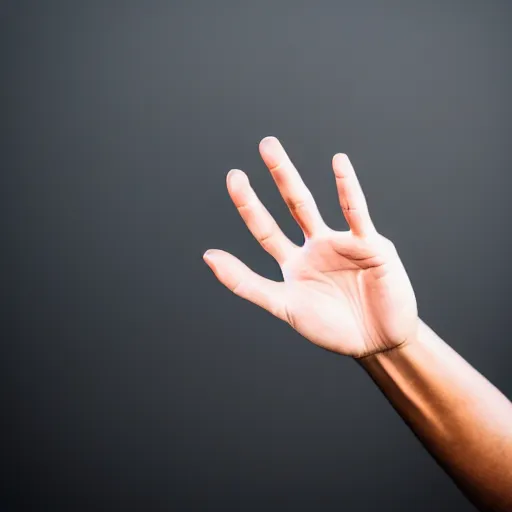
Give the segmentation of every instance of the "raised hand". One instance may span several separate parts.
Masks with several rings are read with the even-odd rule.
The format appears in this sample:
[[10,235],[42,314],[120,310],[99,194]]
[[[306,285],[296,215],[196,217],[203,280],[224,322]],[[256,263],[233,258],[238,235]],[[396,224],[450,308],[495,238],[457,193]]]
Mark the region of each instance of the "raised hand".
[[350,231],[336,231],[328,227],[323,220],[312,196],[279,141],[273,137],[266,137],[259,144],[260,153],[292,214],[304,233],[305,243],[300,247],[291,242],[282,231],[254,192],[245,173],[239,170],[231,170],[227,177],[227,185],[230,196],[250,231],[262,246],[279,264],[284,278],[283,282],[272,281],[255,273],[237,258],[225,251],[209,249],[204,255],[205,260],[220,281],[235,294],[256,304],[289,324],[310,341],[326,349],[355,357],[362,357],[402,345],[414,338],[418,323],[416,300],[410,281],[393,244],[377,232],[370,217],[365,198],[348,157],[343,154],[335,154],[332,162],[341,207]]

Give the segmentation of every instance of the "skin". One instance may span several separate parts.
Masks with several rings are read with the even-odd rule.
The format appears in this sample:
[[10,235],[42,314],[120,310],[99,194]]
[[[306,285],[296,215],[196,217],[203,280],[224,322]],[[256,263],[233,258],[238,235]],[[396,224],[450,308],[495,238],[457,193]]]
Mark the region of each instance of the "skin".
[[512,511],[512,404],[506,397],[442,340],[419,318],[414,292],[406,271],[392,242],[378,233],[371,219],[364,195],[348,157],[340,152],[333,157],[332,165],[341,208],[349,227],[349,231],[336,231],[325,225],[312,196],[279,141],[274,137],[267,137],[259,143],[260,153],[291,213],[304,233],[304,244],[298,247],[288,239],[254,192],[245,173],[240,170],[231,170],[227,176],[228,192],[248,228],[260,244],[280,265],[284,282],[271,281],[255,273],[233,255],[221,250],[209,250],[202,256],[220,282],[239,296],[265,309],[288,324],[311,342],[325,349],[354,358],[368,373],[427,449],[473,503],[483,510]]

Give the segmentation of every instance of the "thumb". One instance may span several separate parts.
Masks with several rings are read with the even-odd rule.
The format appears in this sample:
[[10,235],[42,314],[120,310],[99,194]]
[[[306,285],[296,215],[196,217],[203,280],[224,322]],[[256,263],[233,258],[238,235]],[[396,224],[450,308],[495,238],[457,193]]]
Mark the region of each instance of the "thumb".
[[212,270],[219,281],[234,293],[242,298],[247,300],[261,307],[280,319],[285,320],[286,316],[284,284],[270,280],[254,272],[236,257],[224,251],[220,250],[210,249],[202,257]]

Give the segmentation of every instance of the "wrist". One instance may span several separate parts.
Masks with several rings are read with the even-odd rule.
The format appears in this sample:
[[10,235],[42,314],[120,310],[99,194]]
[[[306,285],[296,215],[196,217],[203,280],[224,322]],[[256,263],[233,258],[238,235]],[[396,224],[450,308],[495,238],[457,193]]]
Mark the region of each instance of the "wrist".
[[386,347],[382,349],[377,349],[368,353],[358,356],[354,356],[355,360],[364,367],[376,360],[396,359],[402,357],[411,350],[412,346],[418,344],[421,334],[420,332],[423,328],[425,324],[418,318],[414,327],[406,338],[402,341]]

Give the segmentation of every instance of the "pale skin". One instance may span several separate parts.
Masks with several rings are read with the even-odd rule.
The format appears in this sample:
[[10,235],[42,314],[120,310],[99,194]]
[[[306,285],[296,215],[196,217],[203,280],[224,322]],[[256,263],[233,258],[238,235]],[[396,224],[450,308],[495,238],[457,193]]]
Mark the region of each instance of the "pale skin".
[[419,318],[415,296],[410,280],[393,243],[378,233],[371,218],[364,194],[348,157],[340,152],[333,157],[332,164],[341,209],[349,227],[349,231],[335,231],[325,224],[311,194],[279,141],[274,137],[267,137],[259,143],[259,151],[291,213],[304,233],[304,245],[298,246],[289,240],[256,195],[244,171],[231,169],[227,177],[228,192],[248,228],[259,243],[280,265],[284,281],[276,282],[255,273],[233,255],[221,250],[207,250],[204,259],[221,283],[241,297],[265,309],[288,324],[311,342],[325,349],[355,358],[365,369],[430,452],[469,498],[482,510],[512,511],[512,404],[506,397],[446,344]]

